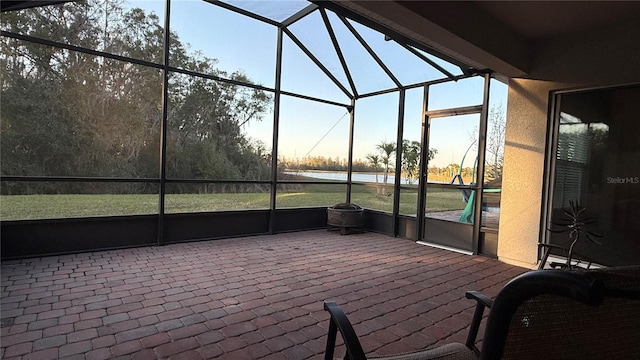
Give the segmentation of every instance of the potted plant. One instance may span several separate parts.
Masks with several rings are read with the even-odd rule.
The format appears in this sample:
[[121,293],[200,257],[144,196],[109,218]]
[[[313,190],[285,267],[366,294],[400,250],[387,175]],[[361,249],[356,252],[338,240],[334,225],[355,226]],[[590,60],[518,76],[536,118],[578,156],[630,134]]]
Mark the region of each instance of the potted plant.
[[558,222],[552,224],[561,227],[558,229],[549,229],[550,232],[555,233],[568,233],[569,241],[569,246],[567,250],[567,258],[565,268],[572,269],[572,261],[574,254],[574,248],[580,239],[585,238],[592,243],[599,245],[601,245],[600,241],[596,239],[602,236],[591,231],[588,226],[596,221],[586,215],[586,208],[573,201],[570,201],[569,209],[563,209],[563,215]]

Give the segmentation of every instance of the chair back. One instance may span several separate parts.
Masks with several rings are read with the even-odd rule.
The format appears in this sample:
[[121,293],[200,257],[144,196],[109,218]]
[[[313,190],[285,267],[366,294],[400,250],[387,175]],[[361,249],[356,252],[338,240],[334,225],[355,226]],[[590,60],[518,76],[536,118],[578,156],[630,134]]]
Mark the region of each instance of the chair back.
[[507,284],[494,300],[487,321],[480,359],[640,359],[640,266],[590,270],[538,270],[521,275]]

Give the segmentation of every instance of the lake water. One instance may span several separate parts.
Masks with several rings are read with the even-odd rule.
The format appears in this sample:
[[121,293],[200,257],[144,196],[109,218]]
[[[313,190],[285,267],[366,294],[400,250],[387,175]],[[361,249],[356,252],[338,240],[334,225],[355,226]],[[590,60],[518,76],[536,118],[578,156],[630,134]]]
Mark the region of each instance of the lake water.
[[[347,181],[347,176],[346,172],[331,172],[309,171],[287,171],[286,174],[297,175],[313,178],[327,180]],[[352,175],[352,182],[369,182],[376,183],[376,175],[373,173],[354,173]],[[394,185],[395,174],[389,174],[387,181],[387,184]],[[383,183],[384,177],[383,173],[378,173],[377,180],[378,183]],[[401,184],[410,184],[407,178],[401,178]],[[412,180],[413,184],[417,184],[417,180]]]

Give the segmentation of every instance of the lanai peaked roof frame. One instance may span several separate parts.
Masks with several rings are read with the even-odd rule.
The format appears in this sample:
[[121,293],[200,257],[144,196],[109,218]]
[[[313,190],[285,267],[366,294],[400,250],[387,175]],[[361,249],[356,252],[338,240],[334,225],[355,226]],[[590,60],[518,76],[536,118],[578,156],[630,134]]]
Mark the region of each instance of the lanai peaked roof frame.
[[[373,92],[371,95],[384,93],[388,91],[396,91],[402,88],[417,87],[432,81],[403,85],[385,63],[368,44],[365,40],[349,22],[350,19],[385,35],[387,40],[392,40],[407,51],[415,56],[426,64],[444,75],[446,79],[453,81],[479,73],[478,71],[463,63],[405,37],[388,29],[384,29],[375,23],[357,14],[344,9],[328,1],[316,1],[310,0],[312,3],[280,22],[221,0],[204,0],[210,3],[283,29],[285,33],[325,74],[333,82],[350,98],[357,98],[370,95],[364,94],[359,95],[354,81],[334,30],[328,17],[326,11],[330,10],[335,13],[361,45],[392,81],[397,87]],[[325,25],[325,29],[329,35],[346,76],[352,91],[350,93],[308,48],[288,28],[295,23],[315,12],[319,11]],[[459,67],[464,76],[454,75],[432,60],[423,55],[417,49],[421,50]]]

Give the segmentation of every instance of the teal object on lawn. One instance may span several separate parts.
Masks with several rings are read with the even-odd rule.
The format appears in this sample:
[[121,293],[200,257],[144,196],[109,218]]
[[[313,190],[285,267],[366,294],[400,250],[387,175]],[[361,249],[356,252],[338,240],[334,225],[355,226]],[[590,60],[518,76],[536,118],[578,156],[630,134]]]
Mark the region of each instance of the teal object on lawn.
[[461,222],[466,223],[473,224],[474,213],[475,205],[474,207],[475,201],[475,190],[473,190],[470,194],[466,205],[461,215],[460,216],[458,221]]
[[[473,224],[475,204],[475,196],[476,190],[471,190],[468,201],[466,206],[459,218],[458,222]],[[486,193],[496,193],[501,192],[501,189],[484,189],[483,192]]]

